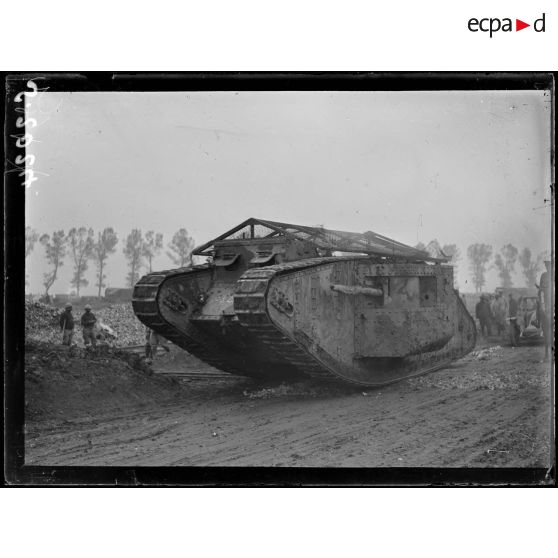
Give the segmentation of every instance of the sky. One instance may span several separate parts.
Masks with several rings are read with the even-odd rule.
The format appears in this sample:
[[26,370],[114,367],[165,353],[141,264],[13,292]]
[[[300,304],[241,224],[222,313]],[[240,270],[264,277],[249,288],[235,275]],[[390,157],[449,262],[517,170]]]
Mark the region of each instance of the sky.
[[[496,252],[509,242],[521,249],[528,246],[535,254],[550,249],[551,213],[549,204],[551,115],[548,91],[321,92],[282,92],[89,92],[85,93],[43,92],[30,100],[29,115],[37,120],[37,126],[27,130],[34,137],[27,151],[36,157],[32,168],[38,178],[26,191],[26,223],[41,234],[85,225],[97,231],[113,226],[121,241],[107,263],[107,287],[125,287],[126,262],[122,252],[125,237],[133,228],[162,232],[166,245],[177,230],[184,227],[199,245],[250,217],[359,232],[370,230],[411,245],[436,239],[442,244],[457,244],[462,254],[455,281],[462,291],[472,291],[466,249],[476,241],[491,244]],[[46,268],[43,248],[38,242],[27,260],[28,292],[43,293],[42,276]],[[72,263],[68,256],[50,294],[71,292]],[[85,275],[91,284],[80,293],[96,295],[94,262]],[[153,263],[156,270],[174,267],[164,251]],[[496,269],[488,270],[486,290],[493,290],[498,284]],[[518,267],[513,284],[525,286]]]

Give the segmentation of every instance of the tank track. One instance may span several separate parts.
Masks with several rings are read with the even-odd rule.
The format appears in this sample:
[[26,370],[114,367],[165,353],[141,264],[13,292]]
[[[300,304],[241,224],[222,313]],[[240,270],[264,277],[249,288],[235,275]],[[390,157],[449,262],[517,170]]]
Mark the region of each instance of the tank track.
[[245,375],[240,363],[233,357],[229,351],[223,350],[222,346],[200,330],[193,328],[187,333],[171,324],[161,315],[157,301],[157,297],[160,287],[167,279],[186,274],[193,274],[205,271],[210,267],[207,263],[188,269],[177,269],[151,273],[141,278],[134,288],[132,300],[132,304],[135,314],[141,322],[154,331],[211,366],[232,374]]
[[[248,282],[253,285],[246,289],[238,289],[234,297],[235,312],[240,323],[261,343],[282,359],[286,366],[297,371],[302,377],[311,377],[319,380],[378,386],[390,384],[405,378],[426,374],[443,368],[465,355],[474,347],[476,336],[474,323],[457,293],[456,297],[463,313],[471,322],[475,335],[470,347],[465,349],[452,340],[443,350],[408,358],[402,374],[394,380],[374,384],[356,381],[343,377],[315,357],[302,345],[271,321],[266,309],[266,297],[271,282],[277,276],[306,270],[353,257],[322,257],[251,269],[245,272],[239,279],[239,286]],[[194,327],[186,332],[167,322],[160,312],[157,301],[157,295],[161,286],[167,279],[181,275],[202,272],[210,268],[207,263],[190,269],[177,269],[152,273],[141,278],[134,288],[132,304],[137,317],[148,327],[206,363],[230,374],[255,377],[259,375],[257,370],[248,370],[242,356],[225,349],[209,335]]]
[[303,260],[248,270],[239,278],[239,283],[252,283],[253,287],[247,289],[247,293],[239,292],[235,293],[235,311],[241,323],[266,346],[291,366],[297,369],[300,374],[321,380],[329,380],[338,381],[340,378],[312,356],[302,347],[271,322],[266,310],[266,299],[269,286],[275,276],[308,269],[321,265],[340,261],[340,257],[324,257],[322,258],[313,258],[311,262]]
[[[317,359],[279,327],[271,321],[266,310],[266,297],[271,282],[276,276],[301,271],[339,261],[340,257],[324,257],[310,261],[304,260],[249,270],[244,273],[238,282],[255,282],[252,288],[244,289],[246,293],[235,293],[235,309],[240,321],[244,325],[265,344],[305,375],[322,380],[340,381],[369,386],[379,386],[391,384],[406,378],[423,375],[446,367],[455,360],[464,356],[476,345],[476,330],[475,325],[457,291],[454,290],[460,309],[472,325],[473,339],[468,348],[459,347],[454,339],[442,350],[408,358],[403,375],[391,381],[374,383],[360,382],[343,377]],[[253,299],[260,299],[259,304]],[[355,259],[350,257],[345,259]]]

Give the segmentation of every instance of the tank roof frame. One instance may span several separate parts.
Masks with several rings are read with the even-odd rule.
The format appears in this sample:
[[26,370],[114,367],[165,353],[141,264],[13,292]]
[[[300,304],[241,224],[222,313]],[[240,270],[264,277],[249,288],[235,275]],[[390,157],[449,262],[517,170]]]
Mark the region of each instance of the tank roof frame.
[[[286,238],[299,240],[312,243],[319,249],[326,250],[379,256],[410,261],[420,261],[436,263],[447,263],[451,258],[435,258],[426,252],[412,247],[371,231],[363,233],[358,233],[329,229],[319,226],[309,226],[265,220],[256,218],[250,218],[210,241],[195,248],[192,253],[199,256],[208,256],[212,254],[215,243],[225,241],[255,240],[271,240],[282,236]],[[256,237],[255,232],[255,226],[261,226],[270,230],[268,235]],[[248,226],[251,235],[247,237],[230,238]]]

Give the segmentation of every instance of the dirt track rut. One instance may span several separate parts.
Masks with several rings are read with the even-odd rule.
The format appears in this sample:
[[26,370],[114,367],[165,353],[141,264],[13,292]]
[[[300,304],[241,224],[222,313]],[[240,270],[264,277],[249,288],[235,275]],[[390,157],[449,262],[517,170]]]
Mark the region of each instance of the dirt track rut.
[[128,407],[90,411],[57,417],[28,420],[26,427],[26,463],[48,465],[191,466],[264,466],[387,467],[548,466],[550,450],[550,374],[547,365],[539,364],[543,350],[538,346],[518,349],[500,348],[487,360],[479,360],[474,356],[459,361],[451,368],[379,389],[366,391],[304,383],[291,386],[261,387],[243,379],[181,382],[166,401],[150,403],[131,401]]

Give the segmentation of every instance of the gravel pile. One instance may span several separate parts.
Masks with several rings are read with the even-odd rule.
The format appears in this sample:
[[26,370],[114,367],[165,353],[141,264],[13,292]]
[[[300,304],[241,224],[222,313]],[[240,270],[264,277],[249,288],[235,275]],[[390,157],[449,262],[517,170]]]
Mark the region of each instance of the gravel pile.
[[524,370],[514,370],[488,373],[483,370],[476,370],[466,375],[452,375],[444,376],[443,372],[435,373],[407,380],[409,385],[418,388],[431,387],[446,390],[460,389],[465,390],[510,390],[519,391],[528,387],[535,387],[547,391],[550,387],[550,378],[546,375],[531,375]]
[[[130,303],[109,305],[105,308],[93,311],[98,320],[112,328],[117,333],[117,338],[114,343],[117,346],[140,345],[145,343],[145,327],[135,316]],[[60,344],[62,336],[59,325],[59,317],[63,310],[43,303],[26,301],[25,306],[25,335],[27,339],[48,343]],[[81,327],[79,323],[83,309],[74,307],[73,313],[76,323],[74,339],[75,343],[82,344]]]
[[352,395],[356,393],[358,388],[354,386],[346,385],[335,383],[326,383],[320,384],[310,381],[302,381],[290,384],[282,383],[276,386],[266,387],[259,389],[247,389],[243,391],[243,396],[251,400],[268,399],[296,396],[307,397],[323,397],[347,395]]
[[39,302],[35,302],[25,301],[25,335],[26,339],[33,339],[39,341],[54,343],[60,343],[62,336],[60,332],[59,323],[60,310],[52,306]]
[[501,357],[504,349],[500,345],[496,346],[492,346],[478,351],[474,351],[470,353],[470,357],[474,357],[477,360],[489,360],[495,357]]
[[116,345],[120,346],[137,345],[145,344],[145,338],[146,326],[137,319],[133,311],[131,303],[124,303],[110,305],[106,308],[99,310],[95,313],[98,319],[116,331],[117,335]]
[[535,387],[544,390],[550,389],[550,375],[548,367],[534,360],[521,349],[510,349],[506,350],[500,346],[492,346],[471,353],[456,363],[456,368],[449,367],[440,371],[406,380],[406,384],[414,388],[420,388],[431,387],[446,390],[456,389],[471,390],[512,390],[519,391],[529,387]]

